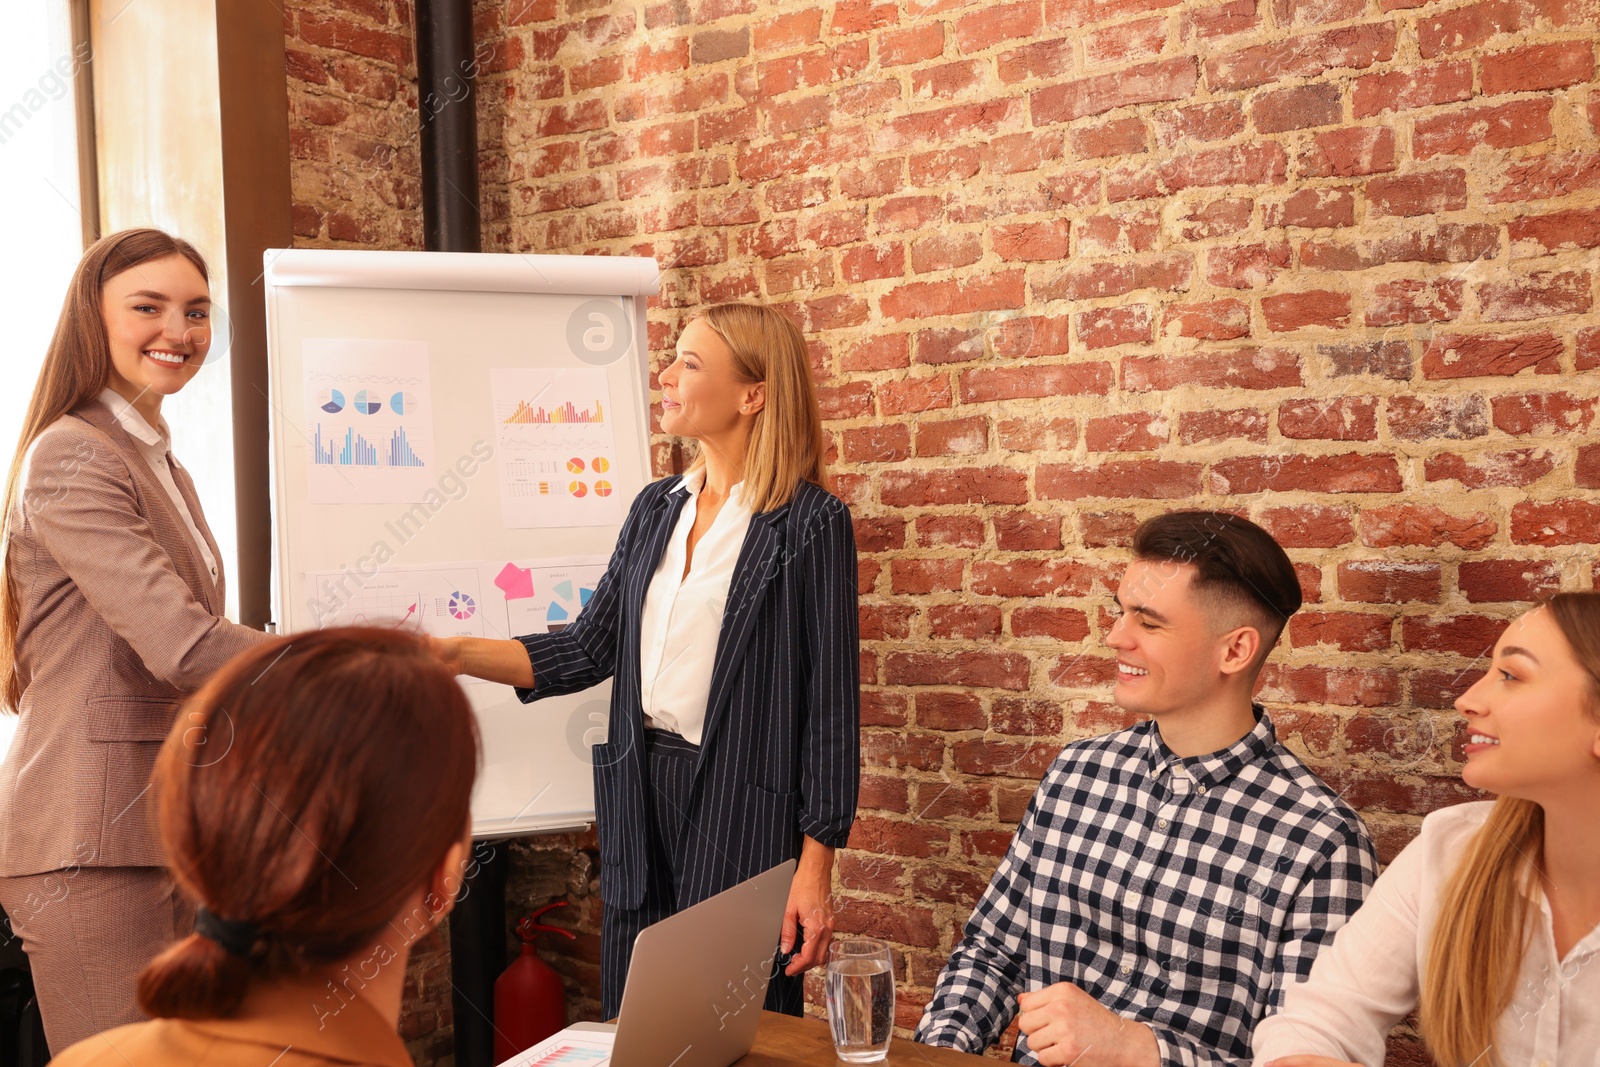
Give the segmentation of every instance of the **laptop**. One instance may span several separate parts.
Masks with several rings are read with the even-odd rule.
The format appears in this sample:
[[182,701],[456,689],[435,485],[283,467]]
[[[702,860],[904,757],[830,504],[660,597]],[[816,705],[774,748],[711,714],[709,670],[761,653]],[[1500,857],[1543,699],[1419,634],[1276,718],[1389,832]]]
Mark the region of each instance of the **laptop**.
[[783,914],[797,862],[790,860],[644,929],[637,937],[617,1019],[615,1024],[576,1024],[570,1031],[615,1033],[609,1067],[727,1067],[751,1050],[776,956]]

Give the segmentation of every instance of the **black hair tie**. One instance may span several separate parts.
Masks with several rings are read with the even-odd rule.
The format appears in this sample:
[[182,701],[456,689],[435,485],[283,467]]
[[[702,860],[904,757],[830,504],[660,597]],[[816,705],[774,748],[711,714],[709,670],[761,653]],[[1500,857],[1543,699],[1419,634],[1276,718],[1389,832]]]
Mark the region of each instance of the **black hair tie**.
[[202,905],[196,912],[194,932],[217,943],[229,954],[241,957],[248,957],[260,935],[260,929],[253,923],[223,919]]

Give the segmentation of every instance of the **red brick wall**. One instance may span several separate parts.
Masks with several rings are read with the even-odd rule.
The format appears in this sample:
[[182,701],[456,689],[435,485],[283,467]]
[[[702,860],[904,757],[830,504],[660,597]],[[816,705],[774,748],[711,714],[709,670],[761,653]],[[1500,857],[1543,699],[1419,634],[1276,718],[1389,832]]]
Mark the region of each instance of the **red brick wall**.
[[[666,270],[650,326],[658,361],[693,306],[733,298],[783,303],[811,337],[841,493],[851,504],[860,536],[866,767],[855,847],[841,856],[842,927],[885,934],[902,948],[901,1021],[910,1024],[1046,763],[1064,742],[1124,724],[1108,700],[1103,608],[1136,519],[1178,505],[1239,509],[1273,529],[1300,565],[1309,600],[1263,679],[1283,737],[1363,812],[1390,858],[1429,809],[1464,798],[1450,704],[1501,624],[1532,595],[1592,586],[1600,522],[1600,445],[1590,444],[1600,373],[1594,250],[1600,243],[1600,91],[1595,90],[1595,0],[1026,0],[1004,3],[951,0],[664,0],[509,0],[479,4],[480,44],[493,50],[480,116],[488,249],[655,255]],[[307,242],[415,246],[414,97],[405,11],[298,1],[290,9],[297,215]],[[329,176],[379,142],[397,151],[342,198]]]

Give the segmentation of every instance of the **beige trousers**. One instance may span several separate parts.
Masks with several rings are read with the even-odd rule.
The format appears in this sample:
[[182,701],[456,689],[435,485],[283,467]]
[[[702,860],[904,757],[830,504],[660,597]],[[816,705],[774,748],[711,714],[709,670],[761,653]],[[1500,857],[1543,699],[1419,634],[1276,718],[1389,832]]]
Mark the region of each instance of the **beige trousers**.
[[135,1000],[136,977],[153,956],[193,929],[193,910],[164,868],[77,867],[40,874],[0,879],[0,901],[27,953],[49,1048],[53,1055],[91,1035],[145,1018]]

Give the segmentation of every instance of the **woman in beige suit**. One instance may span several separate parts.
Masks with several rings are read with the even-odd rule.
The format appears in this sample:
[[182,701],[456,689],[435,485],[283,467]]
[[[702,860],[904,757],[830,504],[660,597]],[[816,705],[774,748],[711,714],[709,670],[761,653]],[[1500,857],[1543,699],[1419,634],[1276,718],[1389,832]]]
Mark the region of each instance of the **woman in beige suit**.
[[34,392],[6,487],[3,578],[0,582],[0,700],[21,719],[0,773],[0,900],[29,956],[48,1042],[57,1050],[93,1033],[140,1018],[134,997],[135,976],[154,953],[192,925],[192,914],[175,892],[145,804],[151,769],[179,702],[231,657],[268,636],[227,621],[219,554],[186,471],[173,459],[160,405],[195,377],[208,352],[210,305],[206,264],[193,247],[156,229],[112,234],[89,248],[74,275]]

